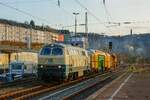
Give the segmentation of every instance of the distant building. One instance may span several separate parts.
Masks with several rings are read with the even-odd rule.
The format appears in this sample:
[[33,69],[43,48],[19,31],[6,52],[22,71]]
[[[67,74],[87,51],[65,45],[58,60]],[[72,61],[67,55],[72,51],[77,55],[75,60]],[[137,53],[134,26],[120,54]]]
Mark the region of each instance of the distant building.
[[[0,19],[0,45],[7,45],[14,46],[22,48],[25,48],[29,47],[34,48],[39,48],[44,44],[51,43],[57,41],[58,41],[59,34],[56,30],[51,28],[47,26],[46,27],[40,26],[34,26],[34,27],[23,23],[13,22],[15,21],[4,20]],[[27,45],[31,43],[31,46]]]

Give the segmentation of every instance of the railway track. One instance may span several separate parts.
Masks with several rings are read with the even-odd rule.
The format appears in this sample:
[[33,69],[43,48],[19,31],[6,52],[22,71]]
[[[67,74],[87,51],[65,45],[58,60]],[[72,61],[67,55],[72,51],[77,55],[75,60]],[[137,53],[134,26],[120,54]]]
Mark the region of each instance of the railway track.
[[13,86],[18,86],[16,85],[28,83],[38,80],[37,79],[36,77],[29,77],[31,78],[26,78],[14,81],[13,82],[3,83],[0,84],[0,89]]
[[[59,100],[63,98],[66,99],[64,98],[68,98],[69,95],[76,93],[79,91],[80,91],[92,85],[92,84],[96,84],[96,83],[99,79],[101,77],[98,76],[96,77],[85,81],[72,86],[64,89],[51,94],[43,97],[39,99],[42,100]],[[112,76],[107,76],[107,77],[101,80],[101,81],[107,79],[111,77]]]
[[[57,92],[55,91],[55,93],[52,94],[52,93],[50,97],[48,97],[48,100],[49,98],[57,97],[60,98],[62,96],[64,97],[68,96],[68,94],[67,95],[63,95],[64,94],[67,93],[66,91],[72,91],[72,93],[70,93],[68,92],[69,94],[73,94],[74,92],[77,92],[72,90],[81,90],[79,88],[84,89],[85,87],[88,87],[90,84],[93,84],[93,82],[96,84],[95,82],[97,82],[99,80],[101,81],[105,80],[106,78],[109,79],[111,77],[112,74],[111,74],[111,72],[105,73],[105,74],[102,74],[100,75],[100,74],[95,74],[95,75],[92,75],[88,77],[82,77],[82,78],[80,78],[78,80],[70,81],[71,82],[63,83],[63,84],[60,84],[58,85],[58,84],[56,85],[56,84],[42,84],[42,85],[37,85],[37,86],[34,86],[30,88],[27,88],[27,89],[22,89],[17,91],[14,91],[14,92],[9,92],[2,95],[0,95],[0,100],[8,100],[8,99],[13,99],[13,100],[25,100],[25,99],[32,99],[33,97],[36,97],[43,94],[48,93],[48,92],[51,92],[55,90],[57,90],[61,92]],[[46,98],[43,97],[43,98],[40,99],[46,99],[47,97]],[[62,88],[66,90],[61,90]],[[59,95],[59,97],[58,97],[58,94],[61,94],[61,95]],[[71,88],[69,88],[70,86]],[[85,85],[84,85],[85,84]],[[64,87],[64,88],[63,87]]]
[[26,78],[19,80],[7,83],[4,83],[0,85],[0,96],[4,94],[12,93],[18,91],[31,87],[36,86],[43,83],[39,82],[41,81],[38,81],[36,77],[29,77],[31,78]]
[[[47,86],[47,88],[51,86],[49,85],[50,86],[37,85],[39,86],[35,86],[31,88],[24,89],[17,91],[9,93],[11,92],[9,92],[5,94],[0,96],[0,100],[10,100],[8,99],[12,100],[12,99],[16,100],[14,99],[18,100],[16,99],[20,100],[22,98],[22,99],[26,99],[24,98],[21,97],[25,95],[26,97],[28,93],[34,93],[38,91],[46,89]],[[20,96],[20,99],[19,98]]]
[[89,76],[91,77],[84,77],[80,78],[77,80],[72,81],[65,83],[57,85],[53,84],[48,84],[35,86],[30,88],[24,89],[22,89],[17,91],[11,92],[13,91],[9,92],[8,92],[2,95],[0,95],[0,100],[6,100],[10,99],[17,100],[23,99],[21,100],[25,99],[29,99],[35,97],[33,96],[37,96],[44,93],[49,92],[53,90],[55,90],[59,88],[69,86],[80,82],[88,79],[92,77],[94,77],[98,75],[96,74],[94,75]]
[[[72,99],[72,97],[78,94],[82,94],[83,91],[93,87],[100,83],[107,81],[108,84],[108,81],[106,80],[110,80],[112,78],[113,74],[111,73],[106,73],[108,74],[99,75],[95,77],[89,79],[74,85],[61,90],[55,92],[45,96],[39,99],[42,100],[59,100],[61,99],[68,100]],[[78,100],[77,98],[76,100]]]
[[128,73],[126,73],[122,72],[118,72],[112,75],[106,76],[108,77],[101,78],[101,80],[96,81],[91,84],[88,86],[86,86],[86,87],[74,92],[73,93],[66,96],[61,99],[65,100],[81,100],[85,99],[90,95],[98,90],[110,82],[118,77],[118,76],[123,75],[123,73],[125,74],[124,75]]

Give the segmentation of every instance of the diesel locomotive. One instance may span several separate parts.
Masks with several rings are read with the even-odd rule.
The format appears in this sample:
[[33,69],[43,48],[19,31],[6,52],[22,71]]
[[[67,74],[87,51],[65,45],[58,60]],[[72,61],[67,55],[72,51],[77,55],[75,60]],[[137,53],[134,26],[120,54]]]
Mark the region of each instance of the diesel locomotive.
[[115,69],[117,65],[117,57],[115,54],[111,54],[107,53],[97,50],[86,50],[82,48],[76,47],[73,46],[60,43],[52,43],[54,44],[49,44],[44,46],[40,51],[38,57],[38,76],[41,80],[52,81],[61,81],[74,80],[85,75],[87,75],[90,73],[95,73],[107,71],[113,69]]

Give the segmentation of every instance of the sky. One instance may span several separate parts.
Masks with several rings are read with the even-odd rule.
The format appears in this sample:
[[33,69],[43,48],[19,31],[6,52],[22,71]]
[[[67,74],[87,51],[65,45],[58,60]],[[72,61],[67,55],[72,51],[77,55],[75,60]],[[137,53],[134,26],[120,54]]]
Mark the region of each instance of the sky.
[[[60,2],[60,7],[58,4],[58,0],[0,0],[0,18],[4,19],[15,20],[13,21],[23,22],[33,20],[35,21],[35,24],[42,25],[48,25],[51,27],[58,29],[67,29],[71,31],[74,31],[74,23],[75,17],[72,12],[78,12],[77,19],[77,23],[80,24],[84,24],[85,22],[85,12],[89,13],[88,14],[88,32],[92,32],[99,33],[99,34],[104,33],[107,35],[125,35],[129,34],[131,27],[133,31],[133,33],[139,34],[137,33],[150,33],[150,5],[150,0],[59,0]],[[83,32],[85,31],[85,27],[81,25],[77,27],[77,32]],[[130,24],[124,22],[131,22]],[[104,3],[103,1],[105,1],[105,5]],[[68,27],[71,26],[73,27]]]

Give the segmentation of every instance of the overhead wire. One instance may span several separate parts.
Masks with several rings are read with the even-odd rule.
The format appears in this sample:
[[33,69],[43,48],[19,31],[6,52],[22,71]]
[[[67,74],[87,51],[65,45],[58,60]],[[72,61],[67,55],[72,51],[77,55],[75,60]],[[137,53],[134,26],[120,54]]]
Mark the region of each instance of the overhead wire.
[[106,26],[105,23],[102,22],[93,12],[86,7],[78,0],[73,0],[84,9],[92,16],[100,23],[104,23],[103,24],[106,29],[108,29],[109,32],[112,33],[113,33],[109,28],[109,27]]
[[[36,19],[47,23],[51,25],[51,26],[55,26],[55,27],[59,25],[54,24],[56,25],[53,25],[47,22],[49,22],[49,21],[40,17],[33,15],[32,14],[17,8],[9,5],[7,4],[16,3],[26,3],[24,2],[29,3],[34,2],[32,3],[39,1],[37,2],[49,1],[53,1],[51,0],[31,0],[33,1],[29,0],[31,1],[19,1],[9,2],[5,2],[7,3],[0,2],[0,5],[2,5],[6,7],[17,11],[18,12],[22,13],[23,14],[31,17]],[[57,6],[59,6],[60,10],[61,8],[63,12],[67,14],[65,15],[70,15],[73,19],[73,15],[70,13],[64,8],[60,5],[60,1],[59,0],[59,5],[55,4]],[[62,25],[61,27],[63,27]]]
[[80,8],[81,7],[84,9],[90,14],[98,21],[101,23],[102,21],[96,16],[94,16],[96,15],[91,12],[93,11],[91,11],[86,7],[79,1],[78,0],[74,0],[79,6],[80,4]]
[[54,0],[27,0],[23,1],[11,1],[7,2],[9,1],[5,2],[5,4],[18,4],[18,3],[22,4],[29,3],[34,3],[45,2],[49,1],[47,2],[52,1]]
[[[31,14],[27,12],[17,8],[4,3],[3,2],[0,2],[0,5],[2,5],[8,8],[15,10],[18,12],[22,13],[23,14],[31,17],[36,19],[45,22],[49,24],[48,22],[49,22],[49,21],[40,17]],[[62,9],[65,13],[70,14],[73,17],[68,11],[63,8],[63,7],[60,7],[60,9]],[[42,0],[34,0],[34,1],[42,1]],[[50,24],[51,26],[57,26],[57,25],[52,25],[52,24]],[[46,0],[49,1],[49,0]],[[23,0],[22,3],[23,3]],[[50,0],[51,1],[51,0]],[[31,1],[30,1],[31,2]],[[15,3],[15,2],[14,3]],[[56,5],[57,6],[57,5]]]
[[[61,2],[59,1],[61,0],[58,0],[57,4],[54,4],[60,8],[58,9],[60,9],[65,13],[67,14],[65,15],[68,15],[72,18],[74,18],[72,14],[73,13],[71,13],[63,7]],[[62,26],[60,23],[61,27],[60,25],[59,28],[63,28],[67,25]]]
[[[28,1],[28,0],[25,1],[13,1],[13,2],[5,2],[5,4],[13,4],[13,3],[16,4],[16,3],[30,3],[33,2],[33,3],[37,3],[37,2],[44,2],[44,1],[48,1],[49,2],[49,1],[54,1],[54,0],[30,0]],[[68,11],[61,6],[60,0],[58,0],[58,3],[54,5],[59,6],[65,13],[70,14],[70,13],[68,13]],[[56,0],[55,0],[56,1]]]
[[[110,13],[107,8],[106,4],[106,0],[103,0],[103,5],[105,12],[107,16],[108,23],[112,22],[113,20],[113,19]],[[111,22],[111,20],[112,20],[112,21]]]
[[[108,22],[109,26],[106,27],[111,28],[112,27],[116,29],[117,26],[120,26],[120,23],[112,22],[114,21],[107,7],[107,3],[106,5],[107,1],[106,3],[107,0],[102,0],[103,6],[104,10],[106,14],[106,18]],[[100,1],[101,1],[101,0],[100,0]]]
[[[5,3],[1,2],[0,1],[0,5],[2,5],[9,8],[17,11],[25,15],[28,15],[29,16],[37,19],[45,22],[48,23],[49,21],[45,19],[41,18],[37,16],[35,16],[27,12],[17,8],[9,5]],[[105,24],[106,23],[104,23],[91,11],[80,2],[77,0],[75,0],[76,2],[77,3],[83,8],[87,11],[88,11],[88,13],[96,19],[100,24],[104,24],[105,27],[108,28]],[[67,15],[69,14],[72,18],[73,16],[73,15],[61,6],[58,8],[62,9]],[[40,1],[38,2],[43,1],[41,2],[46,1],[53,1],[51,0],[34,0],[31,2],[33,2]],[[22,1],[22,3],[26,2],[30,2],[32,1]],[[6,2],[9,3],[15,3],[15,0],[14,2]],[[21,1],[18,1],[19,2],[21,3]],[[16,2],[17,4],[17,0]],[[63,27],[62,25],[61,27]],[[59,2],[60,4],[60,1]]]
[[35,16],[27,12],[17,8],[4,3],[0,2],[0,6],[1,5],[14,10],[23,14],[29,16],[38,20],[43,21],[47,23],[50,22],[48,20],[41,18],[37,16]]

